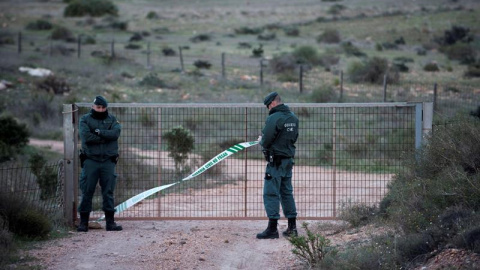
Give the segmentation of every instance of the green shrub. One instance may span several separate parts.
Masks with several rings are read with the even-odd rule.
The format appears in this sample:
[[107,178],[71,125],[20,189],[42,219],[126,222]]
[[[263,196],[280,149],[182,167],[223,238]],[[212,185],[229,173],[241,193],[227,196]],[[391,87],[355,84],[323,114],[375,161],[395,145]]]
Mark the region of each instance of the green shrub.
[[259,47],[255,48],[252,49],[252,56],[256,58],[260,58],[263,57],[264,52],[263,47],[262,43],[261,45],[260,43]]
[[420,233],[409,234],[398,238],[397,244],[398,254],[403,262],[411,261],[434,250],[436,243],[431,234],[427,232]]
[[467,69],[464,74],[465,77],[480,77],[480,61],[475,62],[477,63],[470,64],[467,68]]
[[319,56],[319,60],[320,64],[328,70],[334,65],[337,65],[340,59],[340,57],[333,54],[334,53],[328,53],[328,52]]
[[158,19],[160,18],[158,14],[154,11],[150,11],[146,16],[147,19]]
[[16,234],[20,236],[31,238],[42,238],[46,237],[51,230],[52,226],[47,216],[46,216],[38,210],[31,207],[22,210],[18,215],[16,222],[13,224],[12,231]]
[[459,206],[476,211],[480,209],[480,156],[480,122],[477,118],[457,117],[452,124],[437,127],[428,141],[417,154],[417,159],[405,159],[405,170],[397,174],[389,186],[389,190],[386,197],[389,201],[382,210],[387,212],[387,219],[395,223],[406,232],[419,232],[439,222],[438,218],[448,207]]
[[242,28],[237,28],[234,30],[236,34],[240,34],[247,35],[247,34],[252,35],[257,35],[263,32],[263,28],[256,28],[244,27],[240,27]]
[[108,0],[72,0],[67,6],[64,11],[64,17],[82,17],[88,15],[94,17],[100,17],[104,15],[109,15],[118,16],[118,9],[112,1]]
[[[4,229],[5,226],[0,226],[0,267],[6,265],[11,254],[15,249],[14,243],[13,241],[13,237],[12,233],[7,230]],[[1,222],[1,215],[0,218],[0,224],[2,225]]]
[[164,56],[174,56],[176,55],[176,51],[173,49],[169,47],[166,47],[162,49],[162,52]]
[[337,94],[333,86],[324,84],[314,89],[311,94],[310,97],[311,102],[318,103],[324,103],[333,102],[337,100]]
[[328,9],[327,13],[334,15],[339,15],[342,11],[346,9],[346,6],[339,4],[335,4],[333,5]]
[[387,74],[387,79],[388,83],[397,83],[399,80],[399,75],[397,71],[389,68],[387,59],[383,58],[375,57],[363,62],[354,62],[348,67],[347,72],[351,81],[355,83],[363,83],[382,84],[384,79],[384,75]]
[[437,43],[441,45],[452,45],[457,43],[458,42],[469,43],[473,41],[474,39],[473,34],[470,33],[470,29],[466,27],[453,25],[451,29],[444,32],[444,36],[439,38],[436,38]]
[[298,28],[294,27],[286,27],[288,28],[284,28],[285,35],[290,36],[296,37],[299,36],[300,32],[300,30]]
[[18,153],[20,149],[27,145],[29,139],[30,134],[25,124],[20,124],[11,116],[7,116],[3,115],[5,116],[0,116],[0,162],[3,162],[9,160],[14,157]]
[[53,24],[48,21],[41,19],[28,23],[26,27],[27,30],[33,30],[38,31],[45,30],[49,30],[53,28]]
[[318,65],[320,61],[319,59],[319,55],[317,49],[311,46],[305,45],[306,46],[301,46],[295,49],[292,53],[293,56],[295,60],[296,64],[305,64],[315,66],[313,65]]
[[342,207],[339,217],[342,220],[349,222],[353,227],[357,227],[365,225],[369,223],[377,216],[378,212],[377,207],[374,205],[371,206],[363,204],[350,204],[352,205]]
[[177,171],[181,171],[180,168],[185,165],[186,160],[188,159],[188,155],[194,148],[194,138],[187,129],[183,128],[182,126],[178,126],[167,132],[163,134],[163,138],[166,140],[167,146],[167,151],[169,151],[169,156],[174,159],[175,165]]
[[211,65],[211,63],[207,61],[203,60],[197,60],[193,63],[196,68],[201,69],[210,69]]
[[139,44],[131,43],[127,43],[129,44],[125,45],[125,49],[136,50],[140,49],[143,47]]
[[0,33],[0,45],[11,45],[15,44],[15,38],[12,34],[1,32]]
[[268,41],[275,40],[276,38],[276,34],[273,32],[267,32],[265,33],[259,34],[257,37],[258,40]]
[[63,40],[67,42],[73,42],[75,41],[75,37],[73,33],[68,28],[61,26],[56,26],[52,31],[51,35],[51,39],[56,40]]
[[148,73],[139,83],[139,85],[144,86],[155,87],[159,88],[163,88],[167,87],[166,83],[164,81],[160,79],[156,73]]
[[337,29],[326,29],[322,34],[317,37],[317,42],[322,43],[320,42],[329,43],[338,43],[341,41],[340,34]]
[[330,246],[330,240],[321,235],[322,234],[312,232],[309,228],[307,222],[303,222],[302,225],[306,232],[306,236],[299,235],[297,236],[292,236],[286,239],[293,245],[292,253],[302,260],[306,261],[310,267],[318,265],[326,256],[330,254],[334,254],[337,252],[334,248]]
[[212,39],[211,35],[207,34],[201,34],[197,35],[191,38],[190,39],[191,42],[196,43],[210,41]]
[[480,227],[477,226],[473,228],[468,230],[461,234],[455,237],[454,242],[456,247],[471,250],[475,253],[480,254]]
[[365,244],[361,245],[352,241],[353,243],[349,245],[343,250],[335,254],[331,254],[331,256],[326,256],[324,260],[319,265],[318,269],[351,269],[374,270],[381,270],[402,269],[395,252],[395,244],[394,236],[387,233],[385,234],[372,237],[372,240]]
[[350,42],[344,42],[346,43],[342,43],[341,46],[344,52],[347,56],[352,56],[363,57],[367,55],[363,52],[357,47]]
[[52,227],[48,217],[31,203],[26,200],[10,194],[0,196],[0,217],[5,221],[9,231],[21,237],[36,238],[41,238],[46,236],[50,232]]
[[277,80],[281,82],[292,82],[294,83],[299,81],[299,76],[298,72],[294,70],[289,70],[291,71],[287,71],[280,73],[277,74]]
[[477,51],[472,45],[463,43],[456,43],[456,44],[444,47],[441,48],[441,51],[445,53],[450,60],[457,60],[462,64],[469,64],[474,63],[477,57]]
[[435,63],[431,62],[433,63],[428,63],[423,67],[424,71],[431,72],[436,72],[440,70],[437,63]]
[[44,200],[55,197],[56,192],[58,183],[57,174],[55,170],[54,170],[52,166],[48,166],[47,161],[41,154],[35,153],[30,157],[29,162],[32,172],[36,177],[37,184],[38,184],[41,190],[40,198]]

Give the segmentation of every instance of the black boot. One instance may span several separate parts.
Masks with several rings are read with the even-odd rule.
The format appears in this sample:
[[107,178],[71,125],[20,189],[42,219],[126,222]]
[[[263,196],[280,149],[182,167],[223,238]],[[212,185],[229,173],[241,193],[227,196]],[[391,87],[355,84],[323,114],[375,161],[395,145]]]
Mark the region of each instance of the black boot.
[[114,222],[114,211],[105,211],[106,229],[106,231],[120,231],[123,229],[122,226],[118,225]]
[[257,234],[257,239],[274,239],[279,238],[279,236],[277,228],[277,219],[269,219],[269,221],[267,229],[261,233]]
[[90,212],[80,212],[80,222],[78,227],[77,228],[77,232],[88,232],[88,227]]
[[286,237],[294,236],[298,236],[298,233],[296,227],[296,218],[288,218],[288,226],[287,230],[282,233],[283,236]]

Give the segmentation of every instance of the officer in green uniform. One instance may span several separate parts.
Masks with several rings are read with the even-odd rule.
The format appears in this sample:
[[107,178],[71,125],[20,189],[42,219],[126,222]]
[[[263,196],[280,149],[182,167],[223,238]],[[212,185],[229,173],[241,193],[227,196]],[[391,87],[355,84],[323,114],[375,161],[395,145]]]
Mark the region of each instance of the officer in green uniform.
[[263,152],[267,161],[263,193],[264,205],[269,221],[267,229],[261,233],[257,234],[257,239],[271,239],[280,237],[277,230],[278,219],[280,218],[279,207],[281,202],[284,215],[288,220],[288,229],[282,233],[287,237],[298,234],[296,227],[296,219],[297,215],[295,202],[293,194],[292,179],[292,169],[294,164],[295,148],[295,143],[298,137],[298,129],[299,123],[298,119],[288,106],[282,103],[281,97],[276,92],[272,92],[264,98],[264,103],[269,110],[269,115],[266,120],[265,125],[259,140]]
[[80,232],[87,232],[90,213],[92,210],[92,199],[98,182],[101,188],[103,201],[103,211],[105,212],[106,228],[107,231],[121,231],[122,227],[116,224],[114,220],[115,207],[114,204],[114,192],[116,181],[115,167],[118,160],[118,141],[121,131],[121,126],[114,115],[110,114],[107,109],[108,103],[104,97],[100,96],[96,96],[90,112],[82,116],[80,120],[79,129],[82,147],[80,158],[82,170],[79,182],[82,195],[81,203],[78,208],[80,215],[80,223],[77,229]]

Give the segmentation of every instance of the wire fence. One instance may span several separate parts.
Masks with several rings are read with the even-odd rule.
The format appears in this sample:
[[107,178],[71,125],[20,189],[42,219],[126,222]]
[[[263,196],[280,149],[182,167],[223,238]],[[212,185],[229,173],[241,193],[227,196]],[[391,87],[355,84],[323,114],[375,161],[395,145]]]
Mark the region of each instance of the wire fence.
[[[415,104],[400,103],[388,104],[289,104],[300,120],[300,130],[294,167],[293,182],[299,217],[307,219],[336,219],[342,207],[353,204],[377,205],[387,191],[387,186],[394,174],[402,169],[402,159],[413,155],[415,148],[418,129],[419,113]],[[180,104],[117,104],[109,105],[109,112],[115,114],[122,125],[122,133],[119,141],[120,159],[117,169],[116,205],[146,190],[179,181],[207,162],[216,155],[237,143],[256,140],[260,133],[268,113],[264,106],[229,104],[198,104],[194,107]],[[238,152],[195,178],[178,184],[154,195],[117,215],[121,218],[138,219],[259,219],[265,216],[262,197],[265,161],[258,145]],[[195,139],[194,147],[184,162],[178,164],[167,149],[168,142],[165,138],[166,133],[181,125]],[[94,215],[102,216],[100,191],[98,187],[94,197]],[[73,119],[89,111],[90,104],[76,104],[79,109]],[[79,137],[74,145],[79,146]],[[77,196],[76,203],[81,199]]]
[[30,203],[42,210],[53,219],[64,219],[58,214],[63,214],[64,207],[63,168],[63,161],[61,160],[55,163],[47,163],[40,167],[35,167],[19,166],[16,164],[2,165],[0,168],[0,198],[11,197],[16,199]]
[[[393,84],[386,80],[382,85],[353,83],[347,74],[340,70],[335,70],[328,72],[316,68],[308,69],[298,64],[293,73],[289,75],[287,79],[280,77],[266,59],[244,55],[219,53],[206,51],[201,54],[195,51],[193,46],[180,46],[176,48],[167,47],[160,41],[129,41],[128,37],[98,40],[92,44],[84,44],[86,39],[81,35],[77,37],[72,37],[72,42],[66,42],[62,40],[54,40],[36,35],[25,35],[20,33],[16,36],[11,33],[12,44],[6,44],[0,47],[2,51],[20,54],[40,54],[47,57],[67,57],[72,60],[91,57],[102,59],[123,59],[143,66],[151,72],[163,73],[175,71],[202,75],[198,80],[207,80],[211,82],[221,80],[225,81],[247,83],[249,87],[261,87],[266,86],[309,94],[326,84],[334,85],[335,95],[327,97],[325,100],[312,102],[434,102],[435,116],[436,121],[442,121],[458,113],[467,113],[480,106],[480,88],[474,85],[470,86],[453,82],[446,83],[442,82],[408,81]],[[199,68],[195,62],[202,61],[208,63],[209,68]]]

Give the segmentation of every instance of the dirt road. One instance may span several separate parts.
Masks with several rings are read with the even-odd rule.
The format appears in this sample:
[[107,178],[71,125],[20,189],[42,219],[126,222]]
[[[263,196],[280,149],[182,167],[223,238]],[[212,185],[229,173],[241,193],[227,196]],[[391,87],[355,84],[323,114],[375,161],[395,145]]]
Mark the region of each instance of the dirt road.
[[[108,232],[103,229],[91,230],[87,233],[72,232],[70,237],[49,241],[40,245],[37,249],[28,250],[29,254],[39,259],[36,263],[50,269],[95,269],[112,270],[123,269],[127,270],[138,269],[302,269],[301,264],[291,252],[292,245],[284,238],[269,240],[257,240],[255,234],[265,229],[267,222],[263,221],[121,221],[124,230],[120,232]],[[284,230],[286,226],[286,220],[280,223],[279,229]]]

